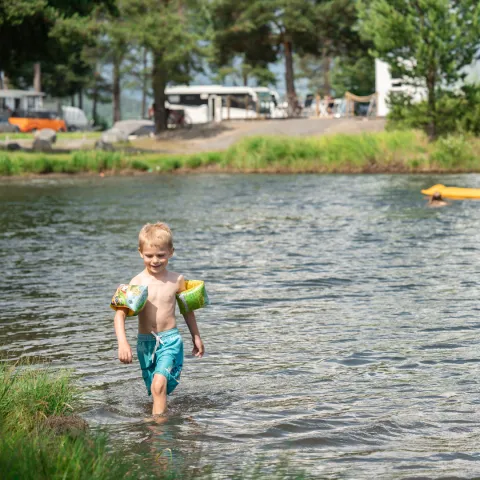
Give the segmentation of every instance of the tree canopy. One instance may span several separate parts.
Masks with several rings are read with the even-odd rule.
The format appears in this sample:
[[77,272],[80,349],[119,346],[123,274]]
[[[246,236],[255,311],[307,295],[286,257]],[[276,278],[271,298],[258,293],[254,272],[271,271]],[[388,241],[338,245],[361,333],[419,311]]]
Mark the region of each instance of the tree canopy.
[[428,100],[430,121],[429,134],[433,139],[436,135],[436,103],[439,89],[451,88],[464,77],[463,69],[473,61],[480,44],[480,3],[475,0],[363,0],[359,4],[361,23],[361,30],[363,37],[372,41],[373,45],[372,51],[373,55],[386,61],[390,66],[394,75],[401,76],[404,82],[416,87],[426,88]]
[[362,96],[373,91],[373,55],[389,63],[394,74],[402,76],[405,83],[427,90],[431,137],[435,136],[437,92],[453,87],[463,76],[463,68],[472,61],[478,51],[480,34],[480,4],[475,0],[301,0],[77,0],[0,0],[0,69],[16,87],[27,88],[32,84],[34,63],[41,63],[43,91],[55,97],[68,97],[85,92],[96,102],[103,102],[111,94],[114,120],[121,118],[120,102],[122,85],[129,83],[142,89],[142,106],[148,93],[154,96],[156,132],[166,128],[165,89],[169,84],[188,83],[208,65],[213,78],[224,82],[227,77],[236,83],[266,85],[273,84],[276,80],[271,68],[274,63],[283,62],[286,92],[291,112],[297,105],[295,80],[300,77],[309,79],[311,89],[319,93],[341,95],[347,90]]
[[81,0],[74,2],[66,0],[0,0],[0,71],[4,71],[13,82],[20,87],[32,84],[33,70],[33,63],[40,62],[42,66],[43,89],[48,93],[53,93],[59,96],[67,96],[77,92],[92,72],[79,54],[85,45],[94,40],[87,26],[94,11],[100,8],[111,10],[115,9],[114,0]]

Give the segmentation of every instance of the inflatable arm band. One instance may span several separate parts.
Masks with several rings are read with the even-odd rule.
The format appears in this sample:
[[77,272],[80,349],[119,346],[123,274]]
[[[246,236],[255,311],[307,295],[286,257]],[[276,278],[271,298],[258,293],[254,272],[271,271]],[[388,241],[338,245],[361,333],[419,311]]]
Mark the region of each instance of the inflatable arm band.
[[208,296],[206,291],[204,282],[199,280],[185,280],[186,290],[183,291],[176,295],[177,301],[181,314],[184,315],[192,311],[203,307],[210,304]]
[[137,316],[144,307],[147,301],[148,293],[148,287],[141,285],[135,285],[121,284],[117,289],[110,303],[110,307],[115,310],[119,308],[127,308],[128,310],[127,316]]

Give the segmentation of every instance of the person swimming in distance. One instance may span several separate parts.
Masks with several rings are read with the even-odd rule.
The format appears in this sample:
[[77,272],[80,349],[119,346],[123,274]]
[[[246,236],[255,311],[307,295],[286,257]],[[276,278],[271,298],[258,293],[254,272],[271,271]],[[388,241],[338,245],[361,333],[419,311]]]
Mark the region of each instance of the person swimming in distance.
[[440,192],[439,191],[435,191],[431,197],[429,199],[428,206],[433,208],[436,207],[441,207],[446,206],[449,204],[443,198]]

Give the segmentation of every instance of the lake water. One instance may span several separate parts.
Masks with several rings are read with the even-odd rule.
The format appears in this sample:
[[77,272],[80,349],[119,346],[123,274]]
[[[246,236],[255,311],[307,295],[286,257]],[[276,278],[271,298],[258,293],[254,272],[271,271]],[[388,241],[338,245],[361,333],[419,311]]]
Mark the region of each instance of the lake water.
[[[173,461],[199,468],[212,463],[221,479],[259,457],[267,465],[281,458],[319,478],[470,478],[480,475],[479,315],[480,249],[480,202],[455,202],[443,209],[428,209],[419,191],[436,183],[460,186],[480,186],[479,175],[436,176],[194,175],[6,180],[0,182],[0,264],[3,280],[0,320],[0,355],[46,357],[56,366],[72,368],[85,396],[82,414],[91,424],[106,427],[114,440],[129,448],[135,461],[171,455]],[[171,416],[163,426],[145,422],[151,407],[136,360],[131,366],[118,363],[110,299],[117,284],[129,281],[143,266],[136,250],[137,234],[144,222],[164,220],[173,228],[176,251],[170,267],[189,278],[204,279],[213,305],[196,315],[207,352],[201,361],[187,354],[181,384],[170,398]],[[189,354],[192,345],[182,317],[178,321]],[[135,346],[136,319],[128,320],[127,335]]]

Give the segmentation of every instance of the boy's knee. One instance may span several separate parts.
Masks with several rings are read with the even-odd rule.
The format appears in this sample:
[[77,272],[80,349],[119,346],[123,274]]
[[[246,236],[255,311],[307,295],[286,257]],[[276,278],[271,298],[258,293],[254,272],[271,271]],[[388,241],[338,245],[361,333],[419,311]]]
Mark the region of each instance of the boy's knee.
[[167,380],[165,376],[160,374],[155,374],[154,377],[151,387],[152,395],[156,396],[165,395],[166,395],[167,387]]

